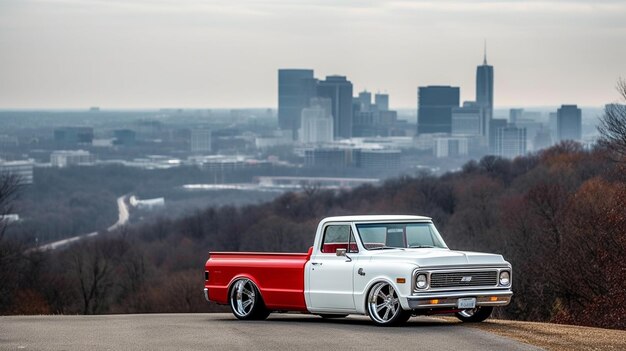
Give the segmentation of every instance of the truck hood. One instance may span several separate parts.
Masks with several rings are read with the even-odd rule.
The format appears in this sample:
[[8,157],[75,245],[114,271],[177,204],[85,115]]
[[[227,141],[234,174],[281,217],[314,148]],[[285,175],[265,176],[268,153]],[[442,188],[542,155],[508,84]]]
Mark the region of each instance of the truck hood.
[[509,265],[501,255],[475,252],[459,251],[437,248],[417,248],[415,249],[393,249],[376,251],[372,252],[372,260],[384,259],[389,260],[409,261],[416,264],[421,267],[442,266],[469,265]]

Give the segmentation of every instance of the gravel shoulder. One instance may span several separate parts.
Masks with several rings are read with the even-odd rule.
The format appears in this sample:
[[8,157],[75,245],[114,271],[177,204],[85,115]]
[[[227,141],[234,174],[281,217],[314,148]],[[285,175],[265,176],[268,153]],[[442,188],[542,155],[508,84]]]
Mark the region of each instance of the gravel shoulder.
[[490,319],[484,322],[475,324],[467,324],[475,328],[510,338],[529,344],[553,351],[571,351],[626,350],[626,331],[557,324]]

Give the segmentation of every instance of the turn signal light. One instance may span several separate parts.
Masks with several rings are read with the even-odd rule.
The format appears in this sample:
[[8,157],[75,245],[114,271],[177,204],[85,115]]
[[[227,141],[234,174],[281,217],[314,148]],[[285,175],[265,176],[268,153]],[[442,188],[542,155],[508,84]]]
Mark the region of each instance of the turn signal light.
[[430,304],[438,304],[439,302],[439,300],[437,299],[432,299],[431,301],[430,299]]
[[493,301],[498,301],[498,297],[496,296],[492,296],[491,298],[490,296],[490,301],[495,302]]
[[406,281],[406,279],[404,278],[398,278],[397,277],[396,282],[400,284],[404,284]]

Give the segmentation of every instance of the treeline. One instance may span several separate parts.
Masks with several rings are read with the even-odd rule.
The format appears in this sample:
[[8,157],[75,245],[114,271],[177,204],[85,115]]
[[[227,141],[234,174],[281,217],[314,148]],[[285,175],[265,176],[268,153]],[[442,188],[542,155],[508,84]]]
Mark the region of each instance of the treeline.
[[626,260],[626,170],[623,163],[611,161],[607,149],[583,150],[579,144],[563,143],[541,153],[509,160],[489,156],[466,164],[461,171],[437,177],[426,175],[396,178],[378,186],[363,186],[351,191],[334,192],[309,189],[300,193],[288,193],[266,204],[241,207],[209,208],[179,220],[159,220],[149,225],[129,228],[53,252],[21,254],[18,242],[6,240],[0,241],[0,312],[5,314],[36,313],[86,313],[199,312],[215,309],[204,302],[202,295],[203,265],[210,250],[306,251],[312,243],[317,222],[324,216],[359,214],[419,214],[433,217],[450,248],[501,253],[513,266],[514,297],[511,305],[501,310],[499,317],[525,320],[544,321],[626,329]]

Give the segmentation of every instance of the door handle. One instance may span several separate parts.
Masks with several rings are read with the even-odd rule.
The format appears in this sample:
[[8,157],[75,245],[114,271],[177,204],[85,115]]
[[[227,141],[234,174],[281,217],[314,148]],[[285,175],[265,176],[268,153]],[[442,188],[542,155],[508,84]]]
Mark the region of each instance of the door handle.
[[322,263],[320,262],[311,262],[312,265],[320,265],[321,267]]

